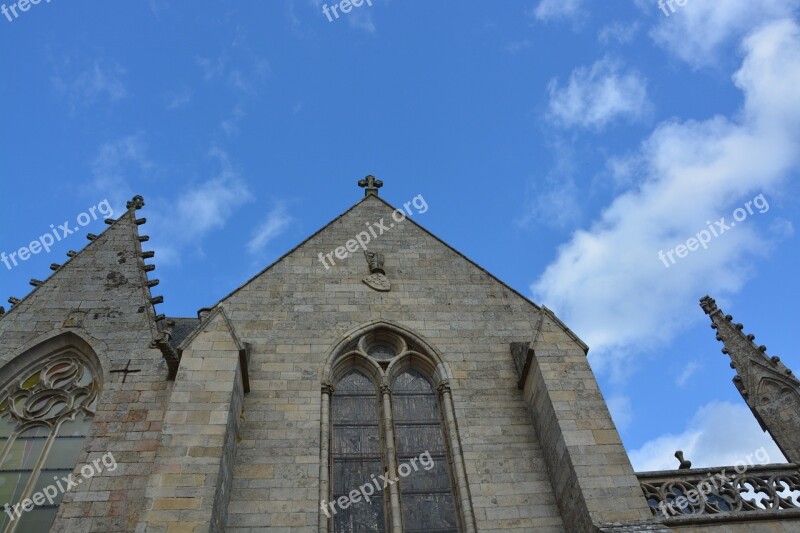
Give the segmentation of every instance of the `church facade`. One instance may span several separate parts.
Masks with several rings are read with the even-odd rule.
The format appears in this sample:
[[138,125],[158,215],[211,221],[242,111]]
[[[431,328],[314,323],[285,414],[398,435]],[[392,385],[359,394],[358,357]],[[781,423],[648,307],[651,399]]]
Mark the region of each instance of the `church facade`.
[[135,196],[125,213],[62,264],[52,264],[52,275],[0,313],[0,493],[3,531],[138,532],[470,532],[800,531],[800,435],[800,381],[707,297],[701,302],[737,371],[735,385],[791,463],[738,469],[728,467],[635,473],[586,358],[588,348],[552,311],[525,298],[378,197],[379,181],[367,177],[365,198],[230,294],[189,319],[159,315],[152,253],[146,250],[144,199]]

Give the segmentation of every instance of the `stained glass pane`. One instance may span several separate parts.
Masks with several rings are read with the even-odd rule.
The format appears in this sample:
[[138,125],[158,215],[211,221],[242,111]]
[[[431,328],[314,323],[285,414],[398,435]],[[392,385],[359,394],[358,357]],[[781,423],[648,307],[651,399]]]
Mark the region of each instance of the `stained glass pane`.
[[37,427],[28,430],[16,437],[11,446],[8,454],[0,469],[4,471],[11,470],[32,470],[39,458],[46,442],[49,432],[47,428],[43,427]]
[[430,382],[417,370],[411,369],[396,377],[393,390],[393,413],[397,451],[399,463],[398,473],[402,476],[399,482],[403,512],[404,529],[407,533],[418,532],[458,533],[459,529],[448,463],[437,398]]
[[385,343],[377,343],[369,347],[367,352],[369,356],[377,360],[382,361],[387,361],[391,359],[397,355],[393,347]]
[[0,420],[0,449],[1,451],[6,442],[8,438],[16,428],[16,423],[8,417],[2,417]]
[[0,472],[0,500],[1,504],[19,502],[23,491],[30,477],[31,471],[23,471],[19,472]]
[[55,506],[57,507],[63,498],[63,493],[59,488],[59,481],[62,488],[66,489],[68,483],[62,479],[66,477],[72,472],[72,468],[65,470],[42,470],[34,485],[32,494],[41,493],[46,497],[53,492],[51,488],[46,492],[43,490],[47,487],[51,487],[56,490],[56,494],[52,498],[53,502],[51,505],[46,499],[42,507]]
[[[86,412],[91,412],[97,400],[99,382],[94,381],[92,370],[82,358],[68,354],[45,363],[35,372],[26,372],[24,381],[11,381],[0,404],[0,445],[9,451],[0,467],[0,504],[7,502],[11,507],[27,499],[36,500],[45,487],[56,484],[54,477],[60,479],[68,475],[74,468],[83,446],[91,421]],[[21,513],[16,531],[46,531],[50,529],[63,494],[57,490],[55,497],[30,511]],[[4,512],[0,528],[3,532],[11,519]],[[52,441],[46,456],[42,457],[48,440]],[[36,425],[23,431],[21,427]]]
[[19,524],[16,531],[25,532],[45,532],[50,530],[56,516],[58,508],[57,506],[47,506],[43,507],[36,507],[31,511],[22,513]]
[[58,433],[43,466],[44,469],[54,469],[72,471],[77,461],[84,444],[85,439],[90,423],[90,419],[85,419],[83,414],[77,414],[75,420],[69,420],[62,422],[59,428]]
[[338,502],[329,512],[333,518],[334,531],[348,533],[385,532],[384,503],[383,493],[376,491],[374,496],[367,501],[359,494],[357,503],[351,503],[349,494],[363,485],[372,483],[372,476],[383,474],[377,392],[371,381],[360,372],[353,370],[343,377],[336,386],[331,405],[332,431],[331,444],[332,484],[332,502]]

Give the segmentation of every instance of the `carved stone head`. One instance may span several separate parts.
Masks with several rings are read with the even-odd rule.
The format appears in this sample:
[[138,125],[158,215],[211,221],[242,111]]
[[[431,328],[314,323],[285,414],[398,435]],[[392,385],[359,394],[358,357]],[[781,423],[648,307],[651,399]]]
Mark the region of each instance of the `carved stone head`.
[[384,265],[384,255],[381,253],[369,251],[364,251],[371,273],[376,273],[385,274]]

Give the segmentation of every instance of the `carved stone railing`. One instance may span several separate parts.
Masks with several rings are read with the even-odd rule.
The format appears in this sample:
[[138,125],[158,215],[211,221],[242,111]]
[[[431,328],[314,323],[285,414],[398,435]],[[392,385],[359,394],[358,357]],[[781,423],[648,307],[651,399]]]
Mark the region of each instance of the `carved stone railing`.
[[637,473],[643,492],[654,515],[666,521],[687,521],[726,520],[784,518],[800,518],[800,464],[774,464],[772,465],[754,466],[744,469],[740,464],[738,473],[734,467],[718,467],[706,469],[648,472]]

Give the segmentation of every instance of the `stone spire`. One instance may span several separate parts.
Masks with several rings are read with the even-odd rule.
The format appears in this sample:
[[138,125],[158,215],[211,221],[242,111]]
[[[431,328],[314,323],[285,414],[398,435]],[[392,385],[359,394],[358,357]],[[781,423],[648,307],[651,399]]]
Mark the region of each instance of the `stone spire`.
[[369,196],[371,194],[378,196],[378,189],[382,187],[384,183],[380,180],[377,180],[374,176],[368,175],[363,179],[358,181],[358,185],[365,188],[365,196]]
[[789,462],[800,462],[800,383],[777,356],[769,357],[766,353],[767,347],[754,344],[755,335],[743,333],[743,325],[734,323],[732,315],[726,315],[718,308],[714,299],[708,296],[701,299],[701,307],[711,317],[712,328],[717,330],[716,338],[726,346],[721,351],[731,358],[731,367],[735,369],[737,374],[732,380],[764,430],[769,432]]

